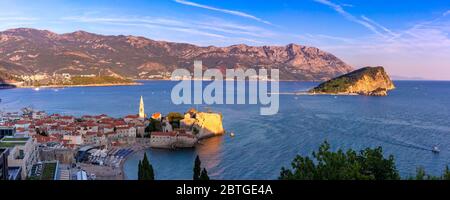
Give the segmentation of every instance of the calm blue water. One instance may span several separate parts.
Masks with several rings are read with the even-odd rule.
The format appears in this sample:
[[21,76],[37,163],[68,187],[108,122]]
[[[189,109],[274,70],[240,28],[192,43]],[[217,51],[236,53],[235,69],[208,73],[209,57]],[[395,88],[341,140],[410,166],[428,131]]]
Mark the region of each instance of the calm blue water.
[[[209,139],[196,149],[176,151],[162,150],[147,150],[158,179],[190,179],[192,175],[192,168],[195,155],[199,154],[204,165],[208,170],[211,177],[215,179],[277,179],[281,166],[288,166],[296,154],[308,155],[326,139],[331,143],[333,149],[342,148],[362,149],[366,147],[382,146],[386,154],[393,154],[402,177],[414,174],[417,167],[422,166],[430,173],[436,175],[441,174],[446,165],[450,164],[450,82],[402,81],[395,83],[397,87],[388,97],[341,96],[304,96],[280,95],[280,113],[274,116],[260,116],[258,105],[230,105],[210,106],[214,111],[223,112],[225,129],[236,132],[236,137],[223,136]],[[192,106],[176,106],[171,103],[170,91],[175,82],[151,81],[140,86],[95,87],[57,89],[45,89],[38,91],[27,89],[0,90],[0,109],[12,111],[28,106],[54,113],[77,115],[104,113],[115,117],[119,117],[137,112],[140,94],[144,96],[146,113],[175,111],[183,112]],[[316,85],[315,83],[293,82],[280,82],[280,92],[290,92],[308,89]],[[137,161],[142,158],[142,152],[132,156],[125,164],[126,175],[130,179],[135,179],[137,174]],[[435,145],[440,145],[441,154],[434,154],[429,150]]]

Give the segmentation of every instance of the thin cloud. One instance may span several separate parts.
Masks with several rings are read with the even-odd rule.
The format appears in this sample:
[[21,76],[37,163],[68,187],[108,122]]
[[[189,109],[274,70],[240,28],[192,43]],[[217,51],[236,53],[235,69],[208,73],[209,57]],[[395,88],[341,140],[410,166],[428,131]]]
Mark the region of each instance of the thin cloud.
[[111,24],[122,25],[131,24],[135,26],[139,24],[144,25],[151,25],[154,27],[165,27],[165,29],[176,30],[183,30],[184,33],[187,30],[191,30],[190,33],[198,33],[202,35],[208,35],[216,37],[219,37],[223,35],[209,32],[217,32],[230,34],[242,37],[242,35],[248,35],[248,36],[264,38],[273,36],[276,34],[265,29],[257,27],[251,26],[246,26],[225,21],[221,20],[219,21],[215,19],[210,19],[203,21],[196,21],[178,20],[163,18],[153,18],[147,17],[133,18],[117,17],[119,18],[101,17],[71,16],[73,17],[64,17],[60,20],[67,21],[73,21],[87,23],[106,23]]
[[446,11],[443,15],[444,17],[450,15],[450,10]]
[[179,3],[185,5],[201,8],[209,10],[215,11],[232,15],[246,18],[254,20],[265,24],[272,25],[274,25],[272,23],[264,20],[253,15],[239,11],[224,9],[210,6],[184,0],[173,0],[177,3]]
[[211,37],[220,38],[226,38],[226,36],[222,35],[199,30],[198,29],[180,26],[178,26],[184,24],[180,21],[158,18],[152,20],[148,19],[141,19],[119,18],[111,18],[79,17],[65,17],[61,20],[75,21],[79,22],[92,23],[98,23],[114,25],[125,26],[133,26],[149,28],[157,28],[187,33],[189,34],[200,35]]
[[21,17],[1,17],[0,15],[0,21],[34,21],[38,20],[37,18]]
[[367,22],[368,22],[374,25],[394,37],[398,36],[399,35],[395,33],[389,29],[382,25],[367,17],[363,15],[363,16],[360,17]]
[[383,36],[383,34],[378,31],[376,27],[369,22],[366,21],[358,18],[346,11],[342,6],[332,2],[328,0],[314,0],[314,1],[330,7],[333,9],[348,20],[359,24],[365,27],[371,31],[378,35]]

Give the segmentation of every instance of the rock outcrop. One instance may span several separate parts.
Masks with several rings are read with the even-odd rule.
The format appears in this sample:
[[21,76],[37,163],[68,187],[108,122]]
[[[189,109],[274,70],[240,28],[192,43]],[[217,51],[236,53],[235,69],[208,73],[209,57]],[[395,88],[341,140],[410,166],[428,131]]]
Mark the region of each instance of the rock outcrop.
[[184,119],[180,121],[182,127],[192,127],[197,130],[195,134],[199,140],[200,139],[221,135],[225,133],[223,126],[223,119],[221,113],[207,112],[199,112],[194,109],[190,109],[185,115]]
[[200,130],[199,138],[209,137],[212,136],[221,135],[225,132],[223,127],[222,120],[222,115],[218,113],[210,113],[200,112],[196,114],[197,124],[199,126]]
[[341,95],[350,94],[354,94],[372,96],[387,96],[389,90],[395,89],[395,87],[389,76],[388,76],[383,67],[365,67],[344,75],[338,77],[330,80],[321,84],[313,89],[309,91],[309,93],[316,94],[337,94]]
[[57,34],[49,31],[23,28],[0,31],[0,69],[2,64],[5,69],[17,75],[42,73],[53,74],[69,73],[73,75],[93,74],[112,75],[119,75],[126,78],[145,79],[150,75],[167,74],[178,68],[183,68],[192,71],[194,60],[202,60],[205,68],[216,68],[221,70],[230,69],[267,69],[276,68],[280,70],[280,80],[322,81],[353,71],[351,67],[335,56],[314,47],[310,47],[294,44],[283,46],[250,46],[242,44],[225,47],[217,47],[213,46],[203,47],[189,44],[151,40],[143,37],[127,36],[106,36],[80,31],[64,34]]

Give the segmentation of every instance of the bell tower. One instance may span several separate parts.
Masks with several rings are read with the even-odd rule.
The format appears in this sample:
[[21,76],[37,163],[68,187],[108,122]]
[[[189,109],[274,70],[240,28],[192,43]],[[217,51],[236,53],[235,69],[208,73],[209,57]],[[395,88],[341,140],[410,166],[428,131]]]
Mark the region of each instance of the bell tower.
[[139,118],[143,118],[141,119],[145,118],[145,114],[144,105],[143,97],[141,96],[140,100],[139,113]]

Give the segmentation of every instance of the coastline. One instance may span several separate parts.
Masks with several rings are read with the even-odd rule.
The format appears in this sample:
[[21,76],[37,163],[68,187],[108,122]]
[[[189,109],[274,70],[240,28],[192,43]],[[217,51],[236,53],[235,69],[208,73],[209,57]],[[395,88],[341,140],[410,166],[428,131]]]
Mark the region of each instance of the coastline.
[[273,93],[269,93],[271,94],[286,95],[290,95],[307,96],[361,96],[360,94],[356,93],[311,93],[306,91],[302,91],[300,92],[287,92]]
[[[175,80],[167,79],[132,79],[135,81],[181,81],[185,80],[198,81],[214,81],[214,79],[179,79]],[[315,80],[306,81],[308,80],[278,80],[278,82],[318,82],[316,83],[323,82],[318,80],[313,81]],[[274,80],[244,80],[247,81],[264,81],[271,82]],[[225,79],[222,81],[237,81],[234,79]]]
[[122,180],[127,180],[125,175],[124,164],[128,161],[131,156],[138,154],[143,154],[146,150],[150,149],[149,140],[149,138],[136,138],[136,140],[134,144],[128,144],[122,147],[130,148],[134,149],[134,152],[130,154],[123,158],[122,162],[120,164],[120,169]]
[[12,89],[16,89],[25,88],[23,89],[30,88],[65,88],[84,87],[102,87],[121,86],[127,86],[144,85],[141,83],[133,82],[135,83],[127,83],[109,84],[93,84],[75,85],[54,85],[36,86],[19,86]]

